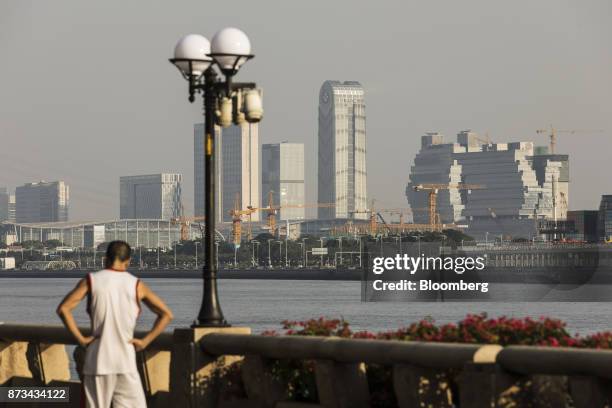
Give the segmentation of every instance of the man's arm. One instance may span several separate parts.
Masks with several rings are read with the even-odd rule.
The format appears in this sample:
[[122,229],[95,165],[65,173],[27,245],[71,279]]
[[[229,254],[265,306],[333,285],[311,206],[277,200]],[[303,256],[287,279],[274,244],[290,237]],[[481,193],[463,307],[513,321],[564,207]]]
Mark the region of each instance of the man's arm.
[[84,298],[89,290],[86,279],[81,279],[76,286],[63,300],[57,308],[57,313],[62,320],[64,324],[80,345],[84,347],[93,341],[95,339],[90,336],[83,336],[83,335],[76,324],[72,312]]
[[146,348],[155,338],[161,334],[173,318],[173,315],[171,311],[167,306],[147,285],[142,282],[139,282],[138,287],[138,297],[151,311],[157,315],[157,318],[151,330],[141,339],[134,339],[130,341],[135,347],[138,352]]

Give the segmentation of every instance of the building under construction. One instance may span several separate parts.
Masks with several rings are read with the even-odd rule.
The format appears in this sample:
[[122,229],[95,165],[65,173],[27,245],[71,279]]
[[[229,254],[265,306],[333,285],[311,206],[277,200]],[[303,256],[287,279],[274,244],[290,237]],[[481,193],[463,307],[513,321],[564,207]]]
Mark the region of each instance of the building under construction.
[[[482,138],[470,130],[459,132],[455,143],[445,143],[443,135],[436,133],[428,133],[422,137],[421,149],[415,157],[406,191],[408,202],[412,208],[432,207],[432,194],[420,187],[425,185],[442,186],[433,197],[437,220],[427,213],[417,212],[413,214],[414,222],[423,224],[433,222],[466,225],[465,233],[479,240],[493,239],[497,237],[531,239],[539,235],[538,224],[547,220],[555,222],[566,219],[569,199],[569,156],[560,154],[548,154],[548,147],[534,147],[534,142],[493,143],[487,138]],[[473,189],[460,186],[480,186]]]

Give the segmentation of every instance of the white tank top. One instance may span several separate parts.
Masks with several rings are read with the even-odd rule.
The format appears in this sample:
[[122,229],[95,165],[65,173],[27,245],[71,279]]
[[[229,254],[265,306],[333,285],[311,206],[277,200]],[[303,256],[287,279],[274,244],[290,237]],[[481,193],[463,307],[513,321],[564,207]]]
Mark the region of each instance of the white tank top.
[[92,335],[96,339],[88,345],[86,352],[83,373],[87,375],[100,375],[130,373],[137,373],[136,357],[135,348],[129,342],[133,337],[137,319],[140,312],[140,306],[137,294],[138,279],[129,273],[104,269],[87,275],[89,289],[88,300],[88,311],[91,319]]

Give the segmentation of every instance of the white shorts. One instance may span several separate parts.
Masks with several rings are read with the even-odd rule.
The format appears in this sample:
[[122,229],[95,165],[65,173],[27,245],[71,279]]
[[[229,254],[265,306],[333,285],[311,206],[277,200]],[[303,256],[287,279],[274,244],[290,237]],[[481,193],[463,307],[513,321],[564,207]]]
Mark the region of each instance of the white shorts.
[[110,408],[112,403],[112,408],[146,408],[146,401],[139,374],[137,373],[128,373],[124,374],[94,375],[84,375],[83,383],[85,392],[86,404],[86,408]]

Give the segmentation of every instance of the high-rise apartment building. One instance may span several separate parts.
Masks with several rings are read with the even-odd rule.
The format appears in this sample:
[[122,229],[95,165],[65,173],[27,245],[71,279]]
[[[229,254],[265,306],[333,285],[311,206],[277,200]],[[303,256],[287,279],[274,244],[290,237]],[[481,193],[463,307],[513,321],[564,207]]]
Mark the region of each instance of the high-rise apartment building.
[[161,174],[128,176],[124,176],[120,178],[120,219],[154,219],[169,220],[174,217],[182,216],[182,174]]
[[322,207],[317,210],[319,219],[349,218],[364,219],[368,217],[366,213],[354,213],[355,210],[362,210],[367,208],[366,138],[364,89],[359,82],[351,81],[344,82],[334,81],[325,81],[320,90],[319,107],[318,154],[318,202],[322,204],[327,203],[334,203],[336,207],[328,208]]
[[267,207],[269,194],[272,194],[274,205],[281,205],[279,216],[279,220],[294,220],[305,219],[305,196],[304,165],[304,145],[300,143],[292,143],[284,142],[273,144],[263,144],[262,149],[262,204]]
[[[249,206],[260,207],[259,169],[259,148],[258,125],[246,123],[240,126],[234,125],[228,128],[217,129],[215,137],[216,195],[217,222],[231,222],[230,210],[234,208],[236,199],[241,209],[245,209]],[[194,209],[195,215],[204,215],[204,136],[202,124],[195,124],[194,129],[194,180],[195,184]],[[257,212],[250,217],[254,221],[259,221],[261,215]]]
[[16,188],[15,197],[15,221],[19,223],[50,222],[59,222],[68,221],[69,205],[69,186],[63,181],[48,182],[40,181],[42,182],[30,183]]

